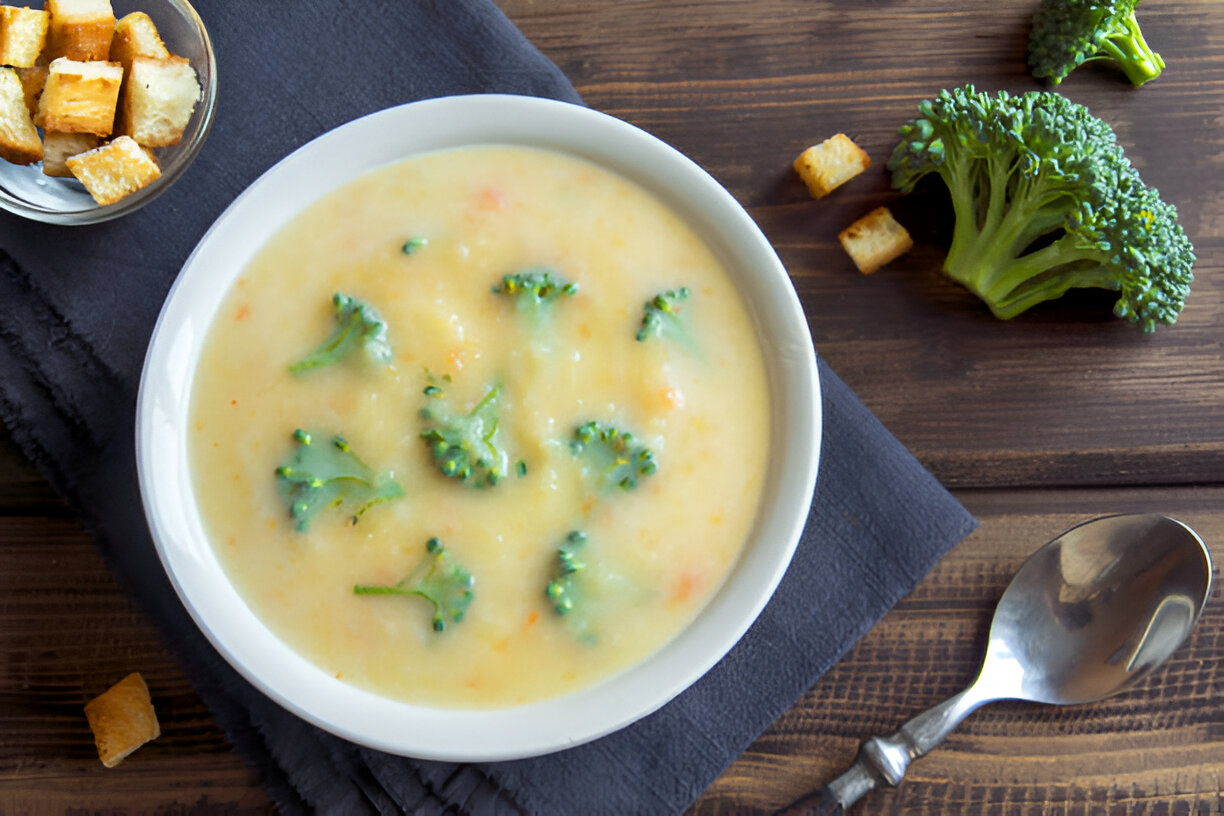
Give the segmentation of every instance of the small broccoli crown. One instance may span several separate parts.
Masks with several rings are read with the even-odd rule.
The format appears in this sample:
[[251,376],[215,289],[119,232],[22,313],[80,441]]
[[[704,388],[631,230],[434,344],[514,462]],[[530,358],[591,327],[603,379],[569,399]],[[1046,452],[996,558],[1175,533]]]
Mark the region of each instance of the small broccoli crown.
[[683,333],[683,328],[680,323],[683,306],[683,302],[689,298],[690,291],[686,286],[661,292],[645,302],[640,327],[636,334],[636,338],[640,343],[653,336],[659,336],[669,333]]
[[354,585],[353,594],[364,595],[410,595],[422,597],[433,605],[432,627],[435,632],[443,632],[449,623],[460,623],[474,597],[474,578],[469,571],[450,557],[439,539],[435,537],[426,542],[426,554],[421,564],[410,575],[393,585]]
[[334,436],[325,444],[319,444],[312,434],[298,428],[293,435],[295,446],[290,462],[277,468],[275,472],[282,494],[288,503],[290,515],[299,531],[305,531],[315,516],[323,509],[349,503],[358,504],[351,514],[354,523],[372,505],[403,496],[403,491],[399,484],[387,476],[376,476],[370,468],[361,461],[342,437]]
[[581,553],[587,542],[587,536],[580,531],[575,530],[568,533],[563,544],[558,547],[552,577],[546,587],[545,593],[556,615],[566,615],[573,611],[581,580],[580,573],[586,569],[586,564],[581,558]]
[[376,310],[356,299],[338,292],[333,297],[337,327],[325,341],[304,358],[289,367],[290,372],[297,374],[339,361],[357,348],[364,348],[369,357],[380,362],[390,361],[392,353],[387,338],[386,324]]
[[1059,297],[1073,287],[1105,288],[1121,293],[1114,312],[1150,332],[1156,323],[1172,324],[1183,307],[1192,280],[1193,248],[1177,221],[1176,209],[1143,183],[1108,125],[1059,93],[1037,91],[1021,95],[980,93],[971,86],[947,91],[919,105],[920,116],[899,129],[900,140],[888,162],[894,188],[909,193],[924,176],[937,174],[950,190],[955,220],[952,242],[943,271],[979,295],[999,318],[1009,319],[1040,302]]
[[1134,13],[1139,0],[1043,0],[1034,16],[1029,42],[1028,61],[1034,77],[1047,79],[1052,85],[1057,85],[1072,71],[1088,60],[1108,60],[1117,64],[1133,84],[1138,86],[1159,76],[1165,66],[1164,60],[1147,45]]
[[603,486],[616,489],[629,490],[637,487],[640,478],[654,474],[657,470],[657,464],[651,450],[636,440],[633,434],[592,420],[576,427],[570,445],[574,454],[584,458],[591,474]]
[[509,457],[500,444],[498,436],[499,424],[498,403],[500,386],[491,386],[470,411],[463,412],[452,407],[447,401],[445,390],[432,382],[422,392],[429,400],[420,413],[426,427],[419,435],[428,446],[435,463],[442,474],[474,487],[491,487],[497,485],[508,472]]
[[544,268],[536,268],[503,276],[500,282],[491,288],[493,293],[512,297],[520,308],[538,309],[555,302],[564,297],[571,297],[578,292],[578,284],[564,280],[552,270]]

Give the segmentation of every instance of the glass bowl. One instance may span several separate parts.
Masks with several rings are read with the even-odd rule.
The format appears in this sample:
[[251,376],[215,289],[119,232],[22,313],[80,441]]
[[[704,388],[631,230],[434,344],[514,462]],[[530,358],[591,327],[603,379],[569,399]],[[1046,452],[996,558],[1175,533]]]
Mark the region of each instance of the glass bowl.
[[81,225],[106,221],[135,211],[151,201],[175,182],[197,155],[207,136],[212,122],[217,94],[216,67],[212,45],[204,24],[192,6],[185,0],[111,0],[116,20],[136,10],[149,14],[170,53],[189,59],[203,91],[179,144],[155,149],[155,154],[162,173],[156,181],[110,205],[98,205],[76,178],[49,177],[43,174],[41,162],[29,165],[16,165],[0,160],[0,207],[23,217],[52,224]]

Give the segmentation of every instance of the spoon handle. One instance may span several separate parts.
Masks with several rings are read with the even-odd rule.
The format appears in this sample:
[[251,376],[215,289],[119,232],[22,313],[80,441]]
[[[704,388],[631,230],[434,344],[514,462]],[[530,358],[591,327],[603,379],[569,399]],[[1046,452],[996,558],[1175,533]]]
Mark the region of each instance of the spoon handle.
[[844,773],[825,787],[796,801],[779,812],[778,816],[838,816],[864,795],[880,785],[895,786],[902,780],[911,761],[924,755],[937,745],[976,708],[989,701],[974,693],[974,687],[970,688],[917,715],[888,736],[870,738],[861,744],[855,763]]

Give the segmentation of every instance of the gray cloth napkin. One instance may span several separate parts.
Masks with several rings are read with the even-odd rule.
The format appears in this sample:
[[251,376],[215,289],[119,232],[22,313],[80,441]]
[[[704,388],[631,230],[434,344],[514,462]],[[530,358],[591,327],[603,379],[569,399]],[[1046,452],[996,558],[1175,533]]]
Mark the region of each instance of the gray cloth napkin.
[[207,228],[235,196],[277,160],[320,133],[366,113],[417,99],[459,93],[492,92],[532,94],[579,102],[576,91],[488,0],[419,0],[412,2],[233,3],[195,0],[217,48],[220,100],[213,132],[196,162],[171,190],[135,215],[91,227],[52,227],[0,214],[0,416],[23,451],[77,510],[120,581],[156,623],[237,750],[257,769],[269,794],[285,813],[673,813],[683,810],[882,615],[909,592],[946,550],[972,530],[975,522],[902,447],[823,363],[825,439],[816,498],[796,559],[771,603],[736,648],[693,687],[650,717],[611,736],[552,756],[478,766],[416,761],[361,748],[306,724],[253,689],[216,654],[188,617],[159,564],[141,510],[134,456],[135,397],[143,356],[160,306],[178,270]]

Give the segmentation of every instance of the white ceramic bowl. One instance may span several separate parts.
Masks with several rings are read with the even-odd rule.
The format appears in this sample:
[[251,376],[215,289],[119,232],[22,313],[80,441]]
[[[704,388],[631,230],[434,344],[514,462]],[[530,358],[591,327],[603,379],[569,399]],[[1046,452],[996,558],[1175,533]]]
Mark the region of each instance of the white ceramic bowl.
[[49,177],[43,174],[41,162],[24,166],[0,161],[0,207],[33,220],[62,225],[82,225],[111,220],[138,210],[170,187],[190,165],[204,144],[212,124],[217,96],[217,70],[211,41],[203,22],[187,0],[111,0],[116,19],[135,11],[148,13],[170,53],[187,58],[196,72],[201,88],[201,97],[178,144],[154,150],[162,175],[148,186],[112,204],[99,206],[77,179]]
[[[815,357],[805,317],[784,268],[761,231],[727,191],[689,159],[656,138],[624,122],[580,106],[528,97],[488,95],[434,99],[374,113],[319,137],[273,167],[234,202],[207,233],[185,265],[163,309],[146,358],[138,405],[137,448],[142,497],[161,559],[181,599],[209,640],[240,673],[277,702],[314,724],[357,743],[407,756],[458,761],[499,760],[544,754],[591,740],[620,728],[657,709],[698,679],[732,648],[764,607],[788,566],[807,516],[816,477],[821,433],[821,406]],[[747,547],[721,590],[693,623],[653,656],[599,685],[566,696],[522,706],[490,710],[434,709],[387,699],[342,682],[292,651],[257,619],[227,579],[204,532],[193,494],[187,451],[189,398],[202,342],[226,291],[268,238],[310,203],[373,168],[426,151],[483,144],[527,145],[578,156],[630,178],[662,198],[708,242],[732,274],[754,320],[767,361],[772,405],[771,457],[761,507]]]

